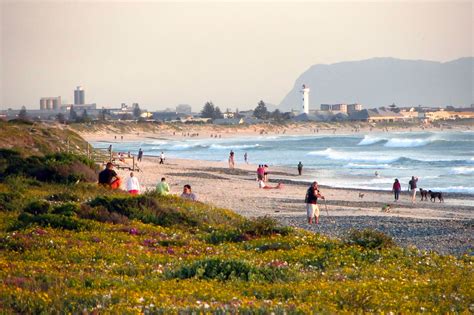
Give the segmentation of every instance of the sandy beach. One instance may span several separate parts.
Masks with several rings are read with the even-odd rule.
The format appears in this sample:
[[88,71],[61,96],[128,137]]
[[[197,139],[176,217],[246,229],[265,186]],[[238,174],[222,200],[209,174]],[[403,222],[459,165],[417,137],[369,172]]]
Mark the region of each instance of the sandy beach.
[[[411,203],[407,192],[402,192],[399,202],[394,203],[392,193],[387,191],[376,191],[333,188],[327,187],[320,183],[321,192],[326,198],[326,204],[320,203],[321,216],[320,225],[307,225],[304,198],[308,184],[299,180],[296,170],[277,167],[269,169],[269,184],[273,186],[278,182],[284,183],[283,189],[259,189],[256,180],[256,165],[238,164],[235,169],[229,169],[227,163],[178,159],[167,159],[165,165],[160,165],[157,158],[146,156],[139,165],[141,171],[135,173],[139,179],[143,190],[153,189],[162,177],[166,177],[173,194],[180,194],[184,184],[190,184],[200,201],[220,207],[231,209],[246,217],[273,216],[283,224],[306,229],[335,237],[341,237],[351,229],[375,228],[389,234],[402,246],[415,246],[420,249],[433,250],[448,254],[460,254],[472,252],[473,248],[474,212],[474,196],[459,194],[447,194],[443,203],[418,200],[415,204]],[[388,214],[381,210],[385,204],[390,204],[392,209]],[[119,170],[118,172],[124,179],[128,179],[129,171]],[[360,191],[364,194],[363,199],[359,195]]]

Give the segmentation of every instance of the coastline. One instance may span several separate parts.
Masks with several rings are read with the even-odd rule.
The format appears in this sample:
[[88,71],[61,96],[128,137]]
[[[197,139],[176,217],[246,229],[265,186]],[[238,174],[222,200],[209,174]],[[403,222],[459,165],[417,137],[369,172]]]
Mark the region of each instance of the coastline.
[[[161,177],[166,177],[171,186],[172,193],[179,195],[184,184],[190,184],[200,201],[219,207],[231,209],[237,213],[247,217],[269,216],[273,217],[283,224],[304,229],[334,237],[341,237],[352,229],[374,228],[390,235],[402,246],[415,246],[420,249],[433,250],[447,254],[473,254],[474,196],[466,195],[447,196],[445,203],[420,202],[418,198],[416,204],[411,204],[407,193],[402,193],[400,202],[394,204],[391,192],[378,190],[365,190],[327,187],[322,182],[321,189],[326,198],[327,213],[323,202],[320,206],[321,214],[321,225],[307,225],[304,198],[308,183],[298,180],[298,176],[288,168],[280,167],[272,167],[270,171],[270,185],[274,186],[276,182],[284,182],[284,189],[259,190],[255,177],[256,164],[238,164],[235,169],[229,169],[227,163],[198,160],[168,159],[164,165],[159,165],[159,158],[146,156],[140,164],[141,171],[135,173],[142,186],[142,190],[153,190]],[[382,212],[380,208],[389,203],[392,208],[391,213]],[[121,170],[117,171],[124,179],[128,178],[128,171]],[[365,197],[359,198],[359,192],[363,192]]]

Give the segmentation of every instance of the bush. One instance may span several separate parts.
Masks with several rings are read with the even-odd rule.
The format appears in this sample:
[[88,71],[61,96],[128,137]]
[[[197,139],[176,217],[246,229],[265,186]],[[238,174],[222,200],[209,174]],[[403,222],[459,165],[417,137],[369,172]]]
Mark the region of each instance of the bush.
[[109,212],[106,208],[102,206],[92,207],[88,205],[82,205],[77,213],[80,218],[98,221],[99,222],[109,222],[115,224],[125,224],[129,222],[128,217],[122,215],[115,212]]
[[137,197],[119,197],[99,196],[89,202],[89,206],[93,207],[102,207],[110,212],[114,212],[129,218],[130,219],[136,219],[141,221],[144,223],[152,223],[163,226],[181,225],[192,226],[197,226],[198,224],[197,220],[193,218],[189,212],[183,211],[157,203],[159,202],[151,196],[146,195],[142,195]]
[[45,227],[60,228],[68,230],[79,230],[83,229],[87,227],[84,223],[75,218],[68,216],[53,214],[45,214],[33,215],[26,212],[22,212],[18,218],[19,224],[15,229],[23,228],[35,224]]
[[11,150],[0,149],[0,179],[4,179],[8,176],[23,176],[32,177],[40,181],[46,182],[69,183],[73,183],[78,181],[86,181],[93,182],[97,179],[94,163],[86,158],[78,155],[63,153],[58,153],[42,157],[36,156],[31,156],[23,159],[18,152]]
[[67,202],[72,201],[70,202],[78,201],[81,199],[76,195],[71,193],[65,192],[59,192],[61,193],[54,194],[47,197],[46,200],[50,201],[63,202]]
[[76,215],[77,212],[79,212],[80,208],[78,204],[70,202],[57,206],[55,206],[51,212],[51,213],[61,215],[68,216],[72,216]]
[[44,214],[48,213],[50,209],[50,205],[47,201],[38,200],[30,203],[24,208],[24,212],[34,215],[37,215]]
[[288,271],[286,268],[267,267],[255,267],[246,262],[237,260],[224,260],[217,258],[207,259],[195,262],[190,265],[185,265],[173,272],[168,273],[167,277],[170,278],[187,279],[195,277],[199,279],[214,279],[224,281],[233,279],[237,279],[245,281],[256,280],[262,280],[272,282],[280,280],[285,280],[289,278]]
[[240,228],[243,233],[258,237],[262,236],[275,235],[273,234],[288,235],[293,230],[291,227],[287,227],[279,226],[276,220],[267,216],[245,221]]
[[21,194],[17,192],[0,192],[0,211],[13,211],[18,210],[23,207],[22,206],[21,199]]
[[361,246],[361,247],[369,249],[378,249],[391,247],[395,245],[393,239],[382,232],[370,229],[366,229],[362,230],[351,230],[345,240],[346,244],[355,245]]

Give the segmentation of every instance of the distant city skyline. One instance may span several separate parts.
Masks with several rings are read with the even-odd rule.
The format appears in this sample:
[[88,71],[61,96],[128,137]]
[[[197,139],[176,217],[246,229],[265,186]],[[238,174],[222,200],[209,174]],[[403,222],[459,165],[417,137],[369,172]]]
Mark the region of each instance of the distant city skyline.
[[[421,1],[411,2],[285,2],[191,2],[181,3],[159,2],[57,2],[0,0],[0,109],[26,107],[38,109],[41,97],[61,97],[64,103],[74,103],[74,89],[81,85],[87,92],[87,102],[96,103],[98,107],[106,106],[115,107],[122,103],[136,103],[151,110],[160,110],[180,104],[190,104],[195,112],[201,109],[206,101],[210,101],[224,109],[237,107],[242,110],[255,107],[260,99],[277,106],[293,87],[298,76],[315,64],[325,64],[378,57],[391,57],[405,59],[420,59],[446,62],[462,57],[473,56],[473,1],[438,2],[434,3]],[[317,87],[311,87],[311,93],[318,93]]]

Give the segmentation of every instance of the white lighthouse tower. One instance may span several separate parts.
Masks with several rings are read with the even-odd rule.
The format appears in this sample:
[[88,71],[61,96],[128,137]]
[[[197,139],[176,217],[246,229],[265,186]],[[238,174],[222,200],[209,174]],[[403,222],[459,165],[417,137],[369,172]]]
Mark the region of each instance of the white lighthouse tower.
[[309,114],[309,95],[310,89],[304,84],[303,84],[301,92],[303,94],[302,103],[302,114]]

